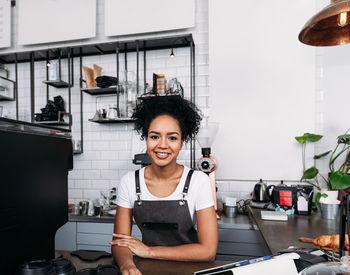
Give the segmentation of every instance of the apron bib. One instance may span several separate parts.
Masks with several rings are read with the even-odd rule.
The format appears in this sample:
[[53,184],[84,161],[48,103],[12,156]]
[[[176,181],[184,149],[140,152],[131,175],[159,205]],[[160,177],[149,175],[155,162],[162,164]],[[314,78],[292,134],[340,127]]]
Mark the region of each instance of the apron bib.
[[190,170],[187,176],[184,188],[182,192],[182,199],[178,200],[163,200],[155,201],[141,200],[140,195],[141,197],[139,174],[139,169],[135,173],[135,180],[137,200],[134,203],[133,213],[135,221],[142,234],[142,242],[149,246],[175,246],[192,243],[198,243],[197,233],[193,225],[188,206],[187,201],[185,197],[188,191],[193,170]]

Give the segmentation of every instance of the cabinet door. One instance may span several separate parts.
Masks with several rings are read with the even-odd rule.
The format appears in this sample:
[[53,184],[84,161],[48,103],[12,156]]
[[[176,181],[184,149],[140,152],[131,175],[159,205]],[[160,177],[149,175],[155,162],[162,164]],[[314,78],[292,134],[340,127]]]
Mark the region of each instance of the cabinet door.
[[67,222],[67,223],[57,230],[55,238],[55,249],[57,250],[61,250],[74,251],[77,249],[76,242],[76,222]]

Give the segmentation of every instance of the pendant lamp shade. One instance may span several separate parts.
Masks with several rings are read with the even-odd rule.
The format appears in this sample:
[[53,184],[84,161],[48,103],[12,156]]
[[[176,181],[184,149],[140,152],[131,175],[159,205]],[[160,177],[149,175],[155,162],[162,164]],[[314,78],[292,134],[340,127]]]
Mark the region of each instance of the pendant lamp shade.
[[304,26],[301,31],[298,38],[303,43],[314,46],[333,46],[343,44],[350,43],[350,0],[332,0],[330,5],[329,5],[322,10],[311,18]]

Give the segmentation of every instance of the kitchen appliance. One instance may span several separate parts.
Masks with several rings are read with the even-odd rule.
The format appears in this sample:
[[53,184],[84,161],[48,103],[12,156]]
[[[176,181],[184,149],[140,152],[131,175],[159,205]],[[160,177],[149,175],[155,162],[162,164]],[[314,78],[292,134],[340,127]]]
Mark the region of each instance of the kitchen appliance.
[[80,215],[87,216],[89,212],[89,205],[90,205],[89,201],[80,201],[79,203],[80,211]]
[[75,273],[77,275],[115,275],[119,275],[121,274],[119,269],[117,266],[113,265],[99,265],[95,268],[89,268],[81,270]]
[[64,258],[59,258],[52,260],[52,262],[56,271],[56,275],[73,275],[76,273],[76,269],[72,262],[68,259]]
[[257,184],[255,184],[252,194],[252,201],[257,202],[268,202],[270,199],[268,192],[268,188],[269,189],[265,183],[264,183],[261,178]]
[[37,260],[33,261],[29,261],[22,264],[20,266],[17,272],[16,271],[16,275],[56,275],[56,271],[54,266],[52,262],[48,260]]
[[67,130],[3,118],[0,118],[0,151],[3,157],[0,158],[1,176],[0,209],[0,242],[1,246],[0,257],[1,261],[0,274],[14,274],[18,268],[23,262],[41,259],[49,260],[54,258],[55,252],[54,246],[55,232],[68,221],[68,171],[73,169],[73,151],[70,132]]
[[215,176],[216,162],[215,158],[211,156],[211,147],[215,139],[216,135],[218,131],[219,123],[215,122],[211,122],[205,121],[204,125],[202,125],[196,138],[199,144],[202,148],[202,156],[198,162],[198,169],[208,174],[211,183],[213,195],[215,211],[217,212],[217,218],[220,217],[218,212],[216,192],[216,185]]

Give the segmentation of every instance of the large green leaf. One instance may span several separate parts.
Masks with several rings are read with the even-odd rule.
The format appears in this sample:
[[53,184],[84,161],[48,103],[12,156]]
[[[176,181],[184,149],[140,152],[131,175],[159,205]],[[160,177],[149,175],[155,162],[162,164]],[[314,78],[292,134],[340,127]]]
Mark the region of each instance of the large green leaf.
[[311,142],[315,142],[319,140],[324,136],[310,133],[304,133],[304,135],[302,136],[298,136],[294,138],[301,144],[305,144],[307,141]]
[[314,156],[314,159],[319,159],[327,155],[331,152],[331,150],[326,152],[325,152],[321,154],[317,155]]
[[332,188],[332,190],[339,190],[344,189],[348,187],[350,187],[350,175],[342,173],[343,172],[337,171],[333,173],[332,173],[330,177],[330,181]]
[[306,179],[312,179],[316,177],[319,171],[316,167],[315,168],[314,166],[304,171],[303,175],[301,179],[301,180]]
[[301,144],[305,144],[307,140],[307,137],[305,136],[299,136],[294,138]]
[[308,137],[308,141],[312,142],[316,142],[320,140],[323,136],[322,135],[307,133],[303,135],[307,135]]
[[344,144],[348,144],[349,146],[350,142],[350,134],[345,134],[337,137],[338,143]]
[[320,207],[320,198],[322,197],[327,198],[328,196],[327,194],[323,193],[317,192],[315,198],[315,202],[319,209]]

